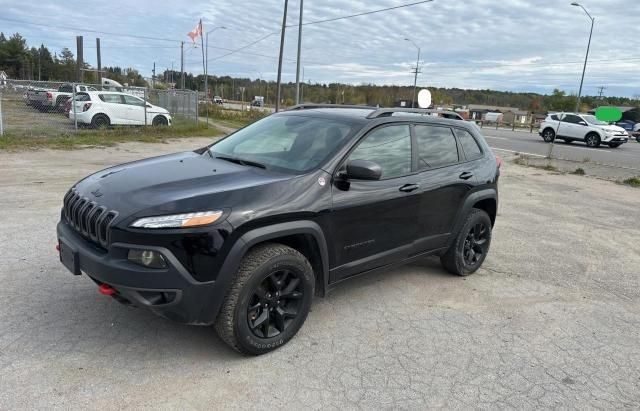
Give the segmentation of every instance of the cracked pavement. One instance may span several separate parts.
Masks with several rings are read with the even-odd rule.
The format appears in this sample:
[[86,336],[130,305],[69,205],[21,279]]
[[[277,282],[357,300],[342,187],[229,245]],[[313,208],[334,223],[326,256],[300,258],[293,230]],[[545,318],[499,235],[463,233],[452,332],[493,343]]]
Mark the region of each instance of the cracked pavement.
[[383,273],[356,278],[339,286],[324,299],[316,298],[304,327],[290,343],[275,352],[257,358],[241,356],[227,348],[210,327],[183,326],[119,304],[97,293],[95,285],[84,276],[74,277],[57,261],[55,229],[64,192],[78,179],[91,172],[124,161],[202,146],[207,139],[186,139],[164,144],[129,143],[114,147],[80,150],[0,153],[0,244],[3,252],[0,281],[0,409],[67,408],[179,408],[400,409],[455,408],[459,409],[640,408],[640,190],[592,178],[552,173],[505,163],[500,186],[501,203],[490,254],[481,270],[467,279],[448,275],[434,258]]

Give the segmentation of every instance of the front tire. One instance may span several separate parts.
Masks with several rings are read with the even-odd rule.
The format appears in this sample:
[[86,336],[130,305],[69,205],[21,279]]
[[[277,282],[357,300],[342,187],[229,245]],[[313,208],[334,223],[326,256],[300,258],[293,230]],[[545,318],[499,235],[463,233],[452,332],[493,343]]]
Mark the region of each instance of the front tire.
[[164,116],[160,115],[153,118],[152,125],[157,127],[162,126],[168,126],[168,122],[166,118]]
[[309,312],[314,292],[315,281],[313,271],[307,259],[299,252],[285,245],[271,243],[257,246],[244,257],[234,280],[228,291],[215,323],[215,329],[222,340],[238,352],[251,355],[265,354],[287,343],[300,329]]
[[601,141],[600,136],[596,133],[589,133],[585,138],[585,142],[588,147],[596,148],[600,146]]
[[552,142],[555,138],[555,134],[554,130],[550,128],[547,128],[543,130],[542,137],[544,141],[548,143]]
[[479,209],[473,208],[468,215],[466,220],[451,246],[440,258],[442,264],[445,269],[450,272],[462,276],[466,276],[472,274],[480,268],[488,253],[491,240],[491,232],[492,226],[490,216],[484,211]]

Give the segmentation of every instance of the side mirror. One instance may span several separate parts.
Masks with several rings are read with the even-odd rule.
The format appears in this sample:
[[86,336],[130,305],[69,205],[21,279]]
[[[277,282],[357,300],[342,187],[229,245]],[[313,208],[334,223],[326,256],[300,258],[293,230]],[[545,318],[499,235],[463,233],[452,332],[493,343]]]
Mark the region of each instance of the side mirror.
[[347,162],[346,169],[346,177],[350,179],[363,180],[380,180],[382,174],[382,170],[380,166],[376,163],[371,161],[363,160],[352,160]]
[[147,109],[148,108],[152,108],[153,107],[149,104],[146,104]]
[[581,121],[578,123],[584,126],[587,126],[587,122],[583,121]]

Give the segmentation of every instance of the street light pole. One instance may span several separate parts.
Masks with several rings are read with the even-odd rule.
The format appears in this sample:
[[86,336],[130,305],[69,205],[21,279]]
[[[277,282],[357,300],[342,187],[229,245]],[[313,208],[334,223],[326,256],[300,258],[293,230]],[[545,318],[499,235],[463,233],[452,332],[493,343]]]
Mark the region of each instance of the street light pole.
[[215,27],[209,31],[206,32],[206,39],[205,52],[206,56],[205,65],[205,88],[206,110],[206,122],[208,128],[209,122],[209,110],[208,112],[209,105],[209,101],[208,78],[208,42],[209,34],[213,32],[218,29],[226,29],[226,26],[218,26],[220,27]]
[[590,45],[594,26],[595,18],[591,16],[588,12],[582,5],[577,2],[572,2],[571,5],[582,8],[583,10],[591,21],[591,26],[587,48],[584,62],[581,80],[576,104],[576,113],[580,112],[581,97],[584,79],[590,49]]
[[417,76],[419,72],[419,64],[421,51],[420,47],[418,47],[414,41],[408,38],[405,38],[405,41],[408,41],[412,43],[418,50],[418,55],[415,70],[414,83],[414,87],[412,101],[412,106],[410,107],[414,108],[415,107],[415,103],[417,84]]

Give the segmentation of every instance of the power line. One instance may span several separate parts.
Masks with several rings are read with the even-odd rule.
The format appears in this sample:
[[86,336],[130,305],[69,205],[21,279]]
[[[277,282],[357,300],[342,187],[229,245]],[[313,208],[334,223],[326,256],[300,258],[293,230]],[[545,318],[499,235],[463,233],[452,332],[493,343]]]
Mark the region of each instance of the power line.
[[[349,15],[303,23],[302,25],[305,26],[337,21],[347,19],[389,11],[414,6],[426,3],[432,2],[435,0],[423,0],[417,2],[409,3],[391,7],[364,12]],[[273,35],[279,34],[280,30],[269,33],[256,41],[255,41],[232,51],[229,53],[207,61],[218,60],[250,47],[260,42]],[[289,25],[285,27],[295,27],[299,25],[297,23],[294,25]]]
[[[303,26],[310,25],[319,24],[329,22],[337,21],[347,19],[388,11],[404,8],[426,3],[432,2],[435,0],[424,0],[421,1],[390,7],[371,11],[363,12],[355,14],[333,18],[326,19],[302,23]],[[298,24],[287,26],[288,27],[294,27],[298,25]]]
[[38,22],[38,23],[15,19],[0,17],[0,21],[5,21],[22,24],[33,25],[41,27],[55,28],[59,29],[68,30],[73,30],[79,32],[103,34],[121,37],[126,37],[147,40],[163,41],[180,43],[179,40],[163,38],[148,36],[144,36],[111,32],[108,32],[75,27],[49,24]]

